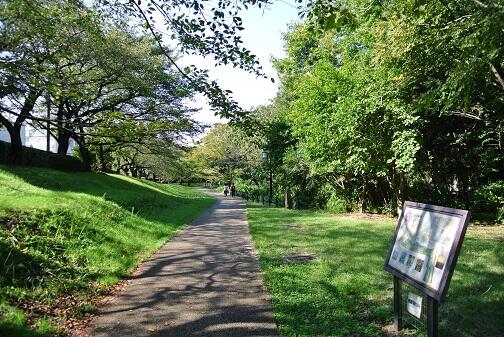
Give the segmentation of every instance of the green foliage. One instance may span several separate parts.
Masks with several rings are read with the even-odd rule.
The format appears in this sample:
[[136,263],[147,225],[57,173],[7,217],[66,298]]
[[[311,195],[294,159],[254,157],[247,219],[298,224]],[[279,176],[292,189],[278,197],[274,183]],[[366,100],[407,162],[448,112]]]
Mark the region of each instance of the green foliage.
[[[503,7],[472,2],[467,6],[437,1],[372,2],[365,0],[347,1],[344,6],[333,2],[319,1],[310,3],[311,11],[304,22],[291,25],[284,35],[286,56],[273,61],[280,79],[280,92],[272,104],[256,108],[229,129],[238,127],[250,137],[242,137],[242,148],[252,145],[269,155],[263,163],[242,161],[236,173],[244,189],[255,195],[267,188],[271,172],[275,196],[293,200],[295,207],[324,208],[332,204],[335,195],[350,209],[393,214],[405,199],[448,206],[472,209],[477,216],[483,197],[479,187],[503,179],[502,121],[504,81],[502,49],[499,28],[502,22]],[[221,157],[229,156],[228,142],[215,142],[213,153],[222,152]],[[503,206],[490,202],[487,210],[494,218]],[[235,161],[227,159],[225,168],[230,169]],[[195,158],[198,163],[204,158]]]
[[473,208],[475,212],[481,212],[488,213],[496,215],[496,220],[500,222],[500,223],[504,222],[504,181],[498,181],[496,182],[480,186],[473,193]]
[[[270,109],[278,122],[284,123],[289,146],[285,148],[277,145],[262,131],[266,146],[282,149],[276,159],[276,182],[307,201],[304,206],[326,205],[331,195],[319,192],[328,185],[349,205],[356,205],[361,210],[390,213],[405,199],[465,208],[476,207],[474,190],[489,182],[502,180],[504,153],[501,146],[504,79],[502,50],[497,29],[491,22],[502,21],[502,7],[473,2],[466,6],[438,1],[419,3],[415,1],[375,3],[367,1],[348,1],[343,8],[332,3],[332,9],[315,7],[307,21],[290,26],[284,37],[286,57],[273,61],[281,79],[279,95],[274,103],[265,109]],[[501,206],[494,206],[491,212],[495,215]],[[489,36],[485,41],[474,37]]]
[[250,180],[246,179],[238,179],[236,183],[239,195],[249,198],[249,199],[260,200],[264,197],[267,198],[268,193],[267,184],[257,184]]
[[29,337],[44,337],[48,335],[44,334],[41,334],[29,329],[26,325],[26,317],[22,310],[15,308],[17,307],[10,306],[4,303],[0,303],[0,331],[6,336]]
[[260,164],[261,152],[257,145],[240,129],[226,124],[215,125],[202,140],[200,144],[189,153],[188,160],[196,165],[200,176],[210,181],[218,181],[224,183],[232,182],[237,178],[246,174],[251,174],[250,170]]
[[53,326],[49,320],[44,319],[40,319],[37,323],[37,331],[39,334],[48,336],[55,335],[58,331],[58,329]]
[[[50,305],[63,295],[76,297],[81,305],[70,309],[69,315],[79,316],[94,309],[86,303],[94,292],[100,291],[117,282],[156,250],[179,229],[191,221],[211,204],[212,200],[191,189],[175,185],[166,185],[115,175],[83,173],[69,173],[47,169],[1,166],[0,171],[0,276],[0,301],[5,308],[6,303],[33,302]],[[5,327],[12,323],[19,328],[26,324],[19,320],[18,314],[13,314],[2,323]],[[39,330],[49,331],[49,326],[43,322],[39,324]]]
[[[103,148],[107,153],[128,147],[147,144],[152,147],[153,139],[173,139],[182,134],[186,135],[198,130],[198,124],[190,116],[193,110],[185,106],[184,100],[192,96],[194,89],[188,81],[160,52],[158,47],[145,31],[132,28],[123,20],[106,15],[80,2],[51,0],[35,1],[8,0],[0,4],[0,14],[5,19],[0,30],[0,40],[5,52],[1,68],[7,86],[0,99],[0,121],[11,134],[13,144],[21,139],[14,129],[29,121],[37,128],[45,127],[48,122],[59,144],[59,152],[66,153],[70,137],[79,144],[80,156],[86,170],[92,168],[94,146]],[[22,147],[12,147],[12,160],[22,156]],[[51,116],[48,120],[45,112],[48,107],[51,111]],[[97,162],[105,166],[103,155]],[[52,23],[46,26],[40,22]]]
[[[363,337],[373,337],[384,336],[383,328],[393,323],[393,305],[392,276],[383,270],[383,265],[396,224],[394,220],[385,217],[381,220],[362,219],[330,215],[324,212],[289,210],[264,207],[249,202],[248,207],[249,222],[255,246],[259,252],[264,281],[271,294],[274,315],[278,323],[280,336],[350,336],[357,334]],[[502,256],[504,247],[500,243],[504,236],[503,228],[470,226],[466,235],[446,300],[440,306],[440,335],[447,337],[476,336],[499,337],[504,328],[504,321],[499,318],[504,307],[504,285],[501,281],[504,271]],[[288,264],[282,258],[287,255],[307,254],[314,253],[320,257],[318,261],[299,264]],[[424,332],[413,330],[411,336],[417,337],[424,336]]]
[[327,210],[332,213],[343,213],[347,212],[347,206],[345,201],[335,194],[333,194],[329,199],[327,202],[326,206],[326,210]]

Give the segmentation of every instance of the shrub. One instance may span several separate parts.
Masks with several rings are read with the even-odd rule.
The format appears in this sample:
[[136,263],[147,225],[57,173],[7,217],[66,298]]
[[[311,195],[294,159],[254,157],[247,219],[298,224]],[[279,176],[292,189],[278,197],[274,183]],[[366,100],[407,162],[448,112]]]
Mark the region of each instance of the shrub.
[[45,151],[37,149],[27,147],[23,147],[23,165],[47,168],[49,167],[48,161],[48,157],[49,153]]
[[394,200],[390,202],[384,202],[378,209],[380,214],[392,215],[396,215],[398,212],[398,206],[396,201]]
[[62,154],[51,154],[47,156],[48,163],[48,167],[50,168],[67,171],[82,171],[82,163],[78,158]]
[[472,201],[472,207],[474,212],[490,213],[495,215],[496,220],[500,221],[504,221],[504,181],[501,180],[484,185],[479,187],[473,192]]
[[[55,169],[69,171],[82,171],[82,163],[78,158],[66,155],[49,153],[43,150],[27,147],[23,147],[23,165],[30,166]],[[0,141],[0,163],[8,163],[10,147],[10,143],[6,142]]]
[[496,218],[497,222],[504,223],[504,206],[502,207],[500,207],[497,211]]
[[347,210],[347,205],[345,201],[341,198],[335,194],[333,194],[329,199],[327,202],[326,206],[326,210],[332,213],[345,213]]

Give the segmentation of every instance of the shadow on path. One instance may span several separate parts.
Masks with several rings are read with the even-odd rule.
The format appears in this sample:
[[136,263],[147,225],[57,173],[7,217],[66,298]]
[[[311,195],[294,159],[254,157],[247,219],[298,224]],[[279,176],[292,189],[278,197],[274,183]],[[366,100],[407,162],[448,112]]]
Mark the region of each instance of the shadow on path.
[[269,297],[260,280],[260,269],[249,234],[245,204],[239,199],[212,194],[219,199],[215,204],[189,227],[171,241],[166,244],[146,262],[141,265],[136,275],[132,277],[132,283],[116,299],[100,310],[100,316],[95,320],[91,334],[96,337],[125,336],[277,336],[277,331],[270,304]]

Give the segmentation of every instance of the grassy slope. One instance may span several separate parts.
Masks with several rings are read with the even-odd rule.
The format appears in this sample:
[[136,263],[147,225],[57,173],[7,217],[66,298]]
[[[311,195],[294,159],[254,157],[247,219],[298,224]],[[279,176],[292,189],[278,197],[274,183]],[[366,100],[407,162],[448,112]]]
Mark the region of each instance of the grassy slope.
[[[213,200],[191,189],[175,185],[164,185],[117,175],[104,175],[88,173],[67,173],[46,169],[19,167],[15,169],[0,165],[0,334],[35,336],[51,330],[46,321],[39,321],[39,333],[25,331],[22,326],[26,324],[24,314],[8,304],[38,303],[57,306],[58,298],[63,294],[70,294],[76,298],[87,300],[91,283],[97,291],[115,283],[156,250],[180,228],[191,221],[212,204]],[[63,315],[77,315],[78,310]]]
[[[282,336],[382,336],[382,328],[393,321],[392,303],[392,277],[382,269],[396,224],[395,220],[374,221],[353,219],[310,211],[293,211],[263,207],[249,203],[248,208],[250,228],[256,246],[260,254],[266,284],[271,292],[275,315],[279,323]],[[467,233],[446,301],[440,306],[440,337],[462,337],[468,336],[499,337],[504,329],[504,227],[474,227],[470,226]],[[301,253],[316,253],[321,257],[319,262],[291,265],[284,263],[281,256]],[[299,229],[286,228],[283,224],[298,224]],[[422,336],[419,331],[412,336]]]

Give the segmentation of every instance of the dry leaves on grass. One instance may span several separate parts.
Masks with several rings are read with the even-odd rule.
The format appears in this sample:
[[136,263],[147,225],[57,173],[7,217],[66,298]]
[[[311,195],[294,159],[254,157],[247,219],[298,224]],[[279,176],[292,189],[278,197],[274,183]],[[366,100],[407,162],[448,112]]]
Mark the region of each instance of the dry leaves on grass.
[[24,311],[26,315],[27,321],[31,328],[36,329],[38,320],[42,318],[50,319],[53,325],[57,327],[60,332],[55,336],[69,336],[74,335],[85,336],[79,332],[82,332],[89,326],[95,315],[98,307],[107,303],[115,296],[123,290],[131,281],[126,279],[104,290],[95,284],[89,284],[86,297],[79,297],[73,294],[61,295],[53,299],[50,304],[39,301],[30,301],[19,299],[13,300],[10,304]]

